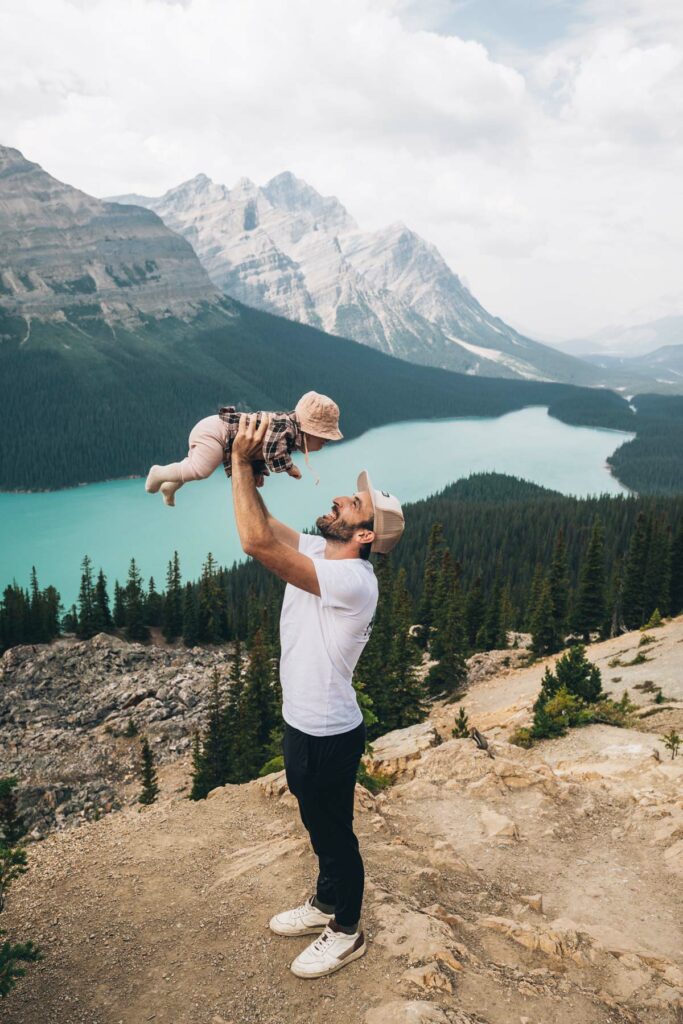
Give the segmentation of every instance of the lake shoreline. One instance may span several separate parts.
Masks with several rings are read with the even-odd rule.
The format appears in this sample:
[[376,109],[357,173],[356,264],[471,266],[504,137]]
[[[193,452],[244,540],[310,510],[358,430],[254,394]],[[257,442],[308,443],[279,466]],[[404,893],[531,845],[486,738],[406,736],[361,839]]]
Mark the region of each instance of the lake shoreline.
[[[486,415],[480,416],[446,417],[436,417],[428,419],[420,419],[398,420],[370,428],[359,435],[345,438],[342,444],[355,442],[373,431],[395,426],[409,426],[413,424],[468,422],[499,420],[507,416],[538,409],[545,409],[548,417],[567,426],[624,436],[624,443],[635,438],[637,433],[616,428],[569,423],[552,415],[548,410],[549,406],[540,404],[525,406],[521,409],[501,413],[497,416]],[[50,488],[24,488],[6,489],[0,488],[0,495],[24,495],[55,494],[67,491],[76,491],[83,488],[126,481],[146,479],[146,473],[104,478],[100,480],[87,481]],[[630,493],[634,493],[616,475],[606,461],[605,466],[612,478]]]
[[[608,494],[629,494],[605,461],[618,446],[625,433],[568,425],[550,416],[543,406],[514,412],[501,417],[470,417],[406,422],[373,429],[356,438],[325,449],[313,464],[322,481],[317,488],[308,473],[296,482],[284,474],[272,474],[263,495],[273,516],[298,530],[311,525],[320,513],[328,510],[332,496],[354,491],[359,470],[366,469],[376,485],[397,495],[404,505],[428,498],[456,480],[481,473],[498,472],[578,498]],[[27,581],[34,564],[40,581],[55,585],[67,607],[77,598],[82,560],[87,553],[110,582],[125,580],[132,556],[144,579],[164,580],[172,554],[177,549],[184,578],[197,579],[209,550],[222,566],[243,558],[224,472],[216,472],[199,486],[184,487],[173,510],[166,507],[158,495],[149,495],[144,488],[144,478],[138,474],[52,491],[0,493],[0,517],[5,528],[0,536],[0,582]]]

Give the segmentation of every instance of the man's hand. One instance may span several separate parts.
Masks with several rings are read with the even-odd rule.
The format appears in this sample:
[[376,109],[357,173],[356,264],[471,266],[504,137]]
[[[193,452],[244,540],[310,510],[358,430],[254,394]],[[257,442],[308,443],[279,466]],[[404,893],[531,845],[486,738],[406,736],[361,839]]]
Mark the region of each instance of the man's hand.
[[233,441],[231,452],[233,458],[243,463],[249,463],[263,458],[263,443],[270,419],[269,414],[263,413],[259,427],[256,427],[256,414],[241,414],[237,433]]
[[302,475],[299,469],[295,465],[291,465],[293,466],[288,470],[287,469],[287,474],[296,479],[301,479]]

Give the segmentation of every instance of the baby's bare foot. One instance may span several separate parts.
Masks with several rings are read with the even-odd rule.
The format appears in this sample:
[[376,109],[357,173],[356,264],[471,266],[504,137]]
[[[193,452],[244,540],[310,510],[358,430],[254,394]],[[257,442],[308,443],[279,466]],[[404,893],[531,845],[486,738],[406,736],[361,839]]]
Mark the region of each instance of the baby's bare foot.
[[182,483],[178,482],[172,482],[168,481],[161,484],[160,488],[159,488],[162,494],[164,502],[167,506],[174,507],[175,505],[175,492],[182,487]]
[[150,470],[146,479],[145,490],[149,493],[157,493],[164,482],[165,478],[162,469],[159,465],[153,465]]

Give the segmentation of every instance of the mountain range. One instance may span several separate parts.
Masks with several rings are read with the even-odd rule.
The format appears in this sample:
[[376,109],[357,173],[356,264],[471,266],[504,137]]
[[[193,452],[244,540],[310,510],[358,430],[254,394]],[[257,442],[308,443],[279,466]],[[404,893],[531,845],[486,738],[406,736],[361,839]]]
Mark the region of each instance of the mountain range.
[[605,328],[587,337],[571,339],[557,344],[559,348],[566,353],[585,358],[590,358],[605,355],[624,358],[631,358],[647,356],[660,349],[683,345],[683,315],[668,315],[626,326],[615,325]]
[[111,198],[111,202],[141,205],[158,214],[167,226],[190,242],[216,287],[247,305],[351,339],[403,359],[473,375],[534,380],[553,380],[589,385],[609,383],[603,370],[525,337],[482,307],[434,247],[401,222],[371,233],[362,230],[337,198],[323,195],[290,172],[283,172],[261,187],[244,177],[231,189],[201,174],[156,198],[133,194]]
[[[569,421],[628,428],[632,414],[626,403],[611,392],[528,380],[482,379],[406,362],[316,328],[248,307],[220,292],[201,265],[190,244],[164,224],[155,213],[134,205],[101,201],[59,181],[14,149],[0,147],[0,462],[0,487],[6,489],[45,488],[143,473],[152,461],[176,459],[194,422],[228,401],[246,408],[291,408],[304,390],[316,389],[333,395],[343,409],[343,431],[348,438],[383,423],[407,419],[460,415],[495,415],[533,404],[548,405]],[[334,204],[331,217],[344,215]]]
[[672,390],[683,391],[683,344],[663,346],[643,355],[623,356],[607,353],[598,353],[587,355],[585,359],[601,367],[607,372],[625,374],[636,373],[644,377],[650,377],[656,385],[668,385]]
[[16,150],[0,146],[0,437],[0,490],[53,488],[144,473],[152,462],[174,460],[184,449],[190,426],[223,403],[258,409],[291,409],[302,392],[313,389],[332,395],[342,407],[342,428],[347,438],[390,422],[458,416],[494,416],[532,405],[547,406],[550,414],[569,423],[638,431],[638,441],[622,445],[611,464],[619,478],[637,490],[673,494],[680,488],[680,436],[683,425],[683,400],[636,394],[629,404],[611,389],[525,379],[502,379],[420,365],[308,325],[247,306],[217,289],[190,245],[149,209],[99,200],[59,181]]

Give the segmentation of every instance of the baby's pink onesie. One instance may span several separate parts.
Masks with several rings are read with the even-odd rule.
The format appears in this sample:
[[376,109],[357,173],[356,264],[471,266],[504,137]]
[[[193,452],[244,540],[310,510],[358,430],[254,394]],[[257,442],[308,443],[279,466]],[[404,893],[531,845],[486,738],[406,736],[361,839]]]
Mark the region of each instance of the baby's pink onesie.
[[199,479],[204,479],[210,476],[223,460],[229,429],[229,424],[217,414],[206,417],[198,422],[191,431],[188,439],[189,447],[188,455],[179,463],[182,483]]

